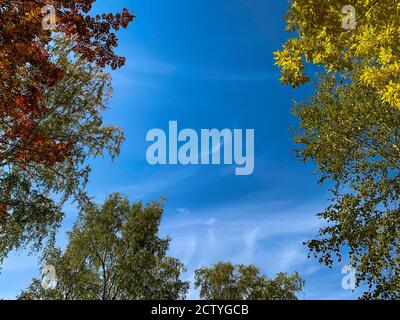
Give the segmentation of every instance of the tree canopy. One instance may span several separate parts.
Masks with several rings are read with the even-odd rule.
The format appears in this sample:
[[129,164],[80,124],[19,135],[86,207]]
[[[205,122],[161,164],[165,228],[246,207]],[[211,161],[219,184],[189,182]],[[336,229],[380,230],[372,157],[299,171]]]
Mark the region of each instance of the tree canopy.
[[[9,155],[0,167],[0,263],[11,250],[32,243],[34,248],[38,248],[44,238],[51,239],[64,216],[62,206],[68,198],[76,200],[78,205],[84,205],[88,199],[84,190],[90,169],[87,163],[88,158],[100,156],[107,150],[112,158],[118,154],[123,137],[122,132],[116,127],[103,124],[102,113],[107,107],[107,102],[111,93],[110,76],[100,68],[73,54],[74,41],[56,37],[49,48],[53,63],[61,69],[64,75],[59,82],[45,92],[44,98],[47,111],[36,124],[35,130],[68,146],[68,152],[55,163],[50,165],[42,161],[27,162],[23,159],[15,158],[14,149],[18,147],[18,141],[10,150]],[[6,130],[4,123],[0,121],[0,133]]]
[[313,254],[330,267],[337,257],[340,262],[345,256],[356,269],[358,284],[365,281],[368,289],[363,298],[399,298],[400,271],[399,267],[400,209],[399,205],[400,191],[399,179],[400,170],[399,74],[400,59],[398,31],[400,27],[399,3],[395,1],[354,1],[357,17],[355,30],[346,30],[341,27],[343,17],[342,8],[349,3],[343,1],[293,0],[287,16],[288,29],[298,36],[288,39],[282,50],[276,53],[277,63],[282,69],[282,83],[297,86],[309,80],[304,68],[307,63],[319,66],[322,72],[315,80],[315,94],[306,102],[297,103],[293,109],[300,122],[294,138],[301,146],[297,153],[302,161],[314,161],[321,176],[320,182],[330,181],[332,196],[330,205],[318,216],[326,220],[326,225],[321,229],[317,238],[307,243]]
[[43,264],[54,266],[57,277],[57,287],[50,289],[43,288],[39,279],[34,279],[31,285],[20,295],[19,299],[99,299],[104,300],[127,299],[181,299],[185,297],[189,284],[179,279],[185,267],[178,260],[167,255],[170,239],[158,237],[158,231],[163,211],[163,202],[153,202],[146,206],[139,202],[131,205],[128,199],[123,197],[119,193],[114,193],[100,206],[91,206],[81,212],[79,220],[69,233],[69,241],[67,247],[63,252],[55,248],[47,252]]
[[209,268],[205,267],[196,270],[195,275],[195,287],[200,289],[200,298],[207,300],[297,300],[297,294],[301,291],[304,285],[304,281],[297,272],[291,275],[284,273],[279,273],[274,279],[270,279],[266,276],[261,274],[259,269],[252,265],[234,265],[231,263],[226,263],[220,262]]
[[124,8],[121,13],[89,15],[95,0],[56,0],[50,3],[56,14],[56,25],[54,31],[43,27],[43,7],[50,4],[47,0],[0,0],[0,264],[10,250],[32,243],[35,248],[39,247],[43,239],[53,236],[63,216],[61,208],[63,203],[72,196],[82,205],[82,200],[86,198],[83,188],[87,180],[90,169],[85,162],[89,156],[100,156],[107,149],[112,158],[118,154],[123,135],[116,127],[103,125],[101,113],[105,109],[111,90],[109,76],[101,70],[107,65],[114,69],[122,66],[125,60],[114,53],[117,43],[115,32],[128,26],[135,16]]
[[374,88],[382,101],[396,108],[400,107],[400,41],[398,34],[400,27],[400,4],[396,1],[357,0],[352,2],[356,12],[356,30],[347,30],[342,27],[342,21],[345,16],[341,10],[350,2],[345,0],[292,0],[287,17],[287,30],[297,35],[288,39],[281,50],[276,53],[277,65],[281,67],[282,75],[281,81],[285,84],[290,84],[295,87],[309,81],[309,77],[304,70],[305,63],[311,63],[323,67],[330,72],[358,70],[357,77],[352,81]]
[[56,13],[56,29],[52,31],[42,27],[42,9],[49,1],[25,0],[0,0],[0,139],[0,163],[6,166],[12,159],[26,166],[39,163],[49,167],[61,162],[70,155],[72,146],[78,142],[74,140],[58,139],[52,135],[44,134],[40,127],[43,118],[48,116],[51,110],[47,104],[46,94],[48,90],[61,81],[64,71],[51,58],[51,54],[48,49],[55,33],[74,40],[71,48],[73,52],[87,61],[96,63],[100,68],[109,65],[114,69],[124,64],[124,58],[116,55],[113,50],[117,45],[117,39],[114,32],[121,27],[125,28],[135,17],[125,9],[120,13],[114,14],[100,14],[93,17],[89,14],[95,0],[79,0],[75,1],[61,0],[51,1]]

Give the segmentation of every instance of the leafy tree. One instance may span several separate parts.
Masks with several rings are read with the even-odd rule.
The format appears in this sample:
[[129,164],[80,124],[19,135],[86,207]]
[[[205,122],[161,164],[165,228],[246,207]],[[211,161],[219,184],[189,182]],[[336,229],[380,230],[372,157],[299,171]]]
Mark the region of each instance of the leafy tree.
[[[284,45],[283,49],[276,53],[277,64],[282,68],[282,83],[298,86],[309,80],[304,70],[304,62],[312,63],[323,67],[330,72],[347,71],[358,69],[357,77],[352,79],[356,82],[374,88],[382,101],[396,108],[400,107],[400,50],[398,32],[400,25],[400,5],[399,1],[367,0],[356,0],[351,2],[356,12],[356,30],[347,30],[342,27],[342,20],[346,17],[342,10],[350,2],[346,0],[292,0],[286,20],[288,24],[286,30],[296,33],[297,37],[289,38]],[[361,63],[362,68],[358,68]]]
[[224,263],[220,262],[209,268],[204,267],[195,271],[195,287],[200,289],[200,298],[207,300],[297,300],[296,294],[302,290],[304,282],[297,272],[290,276],[285,273],[278,273],[275,279],[271,279],[261,274],[259,269],[252,265],[234,265],[230,263]]
[[54,0],[52,5],[56,11],[56,29],[52,31],[42,27],[43,18],[42,11],[48,0],[0,0],[0,264],[10,250],[32,243],[34,248],[38,248],[46,237],[51,239],[63,216],[61,205],[72,196],[81,204],[85,197],[83,190],[90,169],[84,162],[90,156],[100,156],[106,148],[113,158],[118,154],[122,136],[117,128],[103,125],[101,115],[110,93],[110,81],[108,75],[102,72],[102,67],[109,66],[114,69],[123,65],[125,59],[113,53],[117,44],[116,31],[127,26],[135,17],[125,9],[120,13],[91,16],[89,12],[95,0]]
[[81,216],[69,234],[69,242],[64,254],[58,248],[48,252],[44,262],[55,267],[58,282],[56,288],[45,290],[38,279],[33,279],[32,283],[18,298],[23,299],[100,299],[104,300],[125,299],[180,299],[184,297],[189,287],[188,283],[181,281],[180,276],[185,267],[176,259],[166,256],[170,240],[158,237],[158,230],[163,211],[163,202],[153,202],[145,207],[141,202],[130,205],[128,200],[117,193],[111,195],[102,206],[92,206],[81,212]]
[[399,248],[400,222],[399,218],[400,178],[400,112],[389,104],[382,102],[372,87],[353,84],[337,83],[333,77],[323,77],[315,95],[308,104],[304,103],[298,104],[294,111],[301,121],[301,127],[296,136],[296,141],[304,145],[298,154],[303,161],[312,160],[316,162],[322,175],[321,182],[328,178],[335,182],[332,191],[332,204],[323,212],[318,215],[329,223],[320,230],[318,238],[308,242],[308,246],[322,262],[329,266],[333,264],[335,255],[340,261],[345,253],[357,271],[358,282],[366,281],[370,289],[363,297],[370,298],[398,298],[400,286]]
[[[48,163],[41,161],[26,161],[25,157],[15,159],[15,149],[19,149],[19,141],[7,140],[10,145],[7,157],[0,164],[0,263],[11,250],[32,243],[34,249],[38,249],[45,238],[51,240],[63,217],[62,206],[67,199],[73,199],[81,206],[87,202],[87,197],[83,191],[90,169],[86,162],[89,157],[101,156],[106,149],[113,159],[118,153],[123,136],[119,128],[103,125],[102,113],[106,108],[107,101],[111,94],[110,77],[100,68],[73,54],[74,41],[57,38],[48,49],[55,65],[62,70],[64,75],[58,83],[46,91],[44,97],[47,112],[36,122],[35,130],[65,145],[68,151],[54,163]],[[0,132],[6,131],[6,123],[0,121]],[[30,150],[23,150],[29,156]],[[52,157],[51,153],[42,155]]]
[[[38,164],[42,164],[48,167],[52,167],[61,162],[70,155],[71,150],[78,141],[74,140],[59,139],[51,134],[45,134],[41,129],[42,119],[49,116],[53,109],[46,104],[48,90],[60,82],[63,77],[64,70],[53,61],[47,47],[53,39],[51,31],[42,27],[43,18],[42,9],[49,2],[45,0],[0,0],[0,162],[1,166],[7,165],[11,162],[18,162],[26,166]],[[124,64],[124,58],[116,55],[113,50],[117,45],[117,39],[114,31],[127,26],[135,17],[125,9],[121,13],[96,15],[92,17],[89,13],[95,0],[56,0],[51,2],[56,12],[57,25],[55,32],[67,38],[74,39],[72,51],[87,61],[96,63],[100,68],[109,65],[114,69]]]
[[400,25],[399,13],[400,5],[397,1],[379,1],[373,0],[353,1],[357,14],[356,30],[344,30],[341,25],[344,14],[340,10],[349,3],[342,1],[295,0],[291,2],[287,18],[288,25],[287,29],[296,33],[298,37],[288,39],[282,50],[276,53],[277,63],[282,69],[282,83],[297,86],[309,80],[304,71],[305,62],[323,67],[323,75],[317,78],[316,94],[306,103],[297,103],[293,112],[301,119],[295,141],[303,146],[297,153],[302,161],[310,160],[317,164],[321,177],[320,182],[327,180],[333,182],[331,205],[318,216],[327,220],[327,225],[321,229],[317,238],[307,243],[313,254],[330,267],[337,257],[340,262],[345,254],[357,270],[358,284],[365,281],[369,288],[363,297],[384,299],[399,298],[400,286],[399,244],[400,228],[399,209],[400,187],[399,183],[400,155],[399,73],[400,57],[398,32]]

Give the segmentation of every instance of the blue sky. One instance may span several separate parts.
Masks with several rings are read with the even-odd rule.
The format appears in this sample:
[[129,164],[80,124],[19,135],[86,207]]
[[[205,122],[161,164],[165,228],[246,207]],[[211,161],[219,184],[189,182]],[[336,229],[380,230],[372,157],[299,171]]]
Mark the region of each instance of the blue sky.
[[[137,19],[130,27],[119,34],[120,44],[118,52],[128,60],[123,68],[112,73],[114,91],[109,110],[105,115],[106,122],[121,126],[127,136],[120,157],[112,163],[108,158],[92,161],[93,168],[88,190],[100,203],[113,191],[123,192],[133,201],[142,200],[146,202],[165,196],[167,206],[160,233],[172,237],[170,253],[183,261],[189,267],[184,279],[192,279],[194,269],[221,261],[231,261],[235,263],[255,264],[270,276],[280,271],[292,272],[297,269],[306,281],[304,292],[300,297],[306,299],[354,299],[359,295],[341,288],[341,264],[329,269],[308,258],[308,251],[302,243],[315,235],[322,223],[314,216],[327,205],[327,186],[317,185],[313,166],[299,163],[294,156],[290,126],[296,125],[296,120],[290,113],[292,101],[304,99],[311,92],[307,86],[296,90],[279,85],[279,72],[275,66],[272,52],[280,48],[288,35],[284,30],[284,18],[288,1],[242,0],[145,0],[114,1],[100,0],[94,10],[113,11],[126,7],[135,12]],[[177,120],[179,129],[226,128],[255,129],[255,170],[251,176],[234,176],[234,165],[194,166],[171,165],[163,166],[151,166],[146,161],[146,133],[153,128],[167,129],[169,120]],[[5,262],[0,278],[0,298],[12,298],[38,274],[35,258],[22,252],[13,254]],[[58,239],[62,247],[65,243],[64,233],[72,226],[77,214],[72,206],[66,206],[67,215]],[[188,298],[197,298],[197,292],[192,288]]]

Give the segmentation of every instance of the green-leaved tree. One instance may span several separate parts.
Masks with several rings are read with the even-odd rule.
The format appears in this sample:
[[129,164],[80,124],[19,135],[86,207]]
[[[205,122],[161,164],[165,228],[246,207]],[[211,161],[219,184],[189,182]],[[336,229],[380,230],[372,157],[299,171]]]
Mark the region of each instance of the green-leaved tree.
[[271,279],[260,273],[259,269],[252,265],[234,265],[231,263],[224,263],[220,262],[209,268],[205,267],[196,270],[195,275],[195,287],[200,289],[200,298],[207,300],[297,300],[297,295],[302,289],[304,285],[304,281],[297,272],[291,275],[284,273],[277,274],[275,278]]
[[[335,260],[349,262],[357,269],[357,282],[367,284],[367,289],[363,298],[388,299],[400,298],[400,91],[400,52],[399,47],[400,5],[398,1],[357,0],[352,2],[333,0],[292,0],[286,17],[287,29],[292,35],[276,55],[277,63],[281,69],[283,83],[296,87],[310,80],[305,64],[315,64],[324,73],[316,81],[316,93],[307,102],[295,104],[294,113],[300,120],[295,141],[301,145],[298,154],[301,160],[315,163],[321,176],[320,182],[328,181],[331,188],[332,196],[330,205],[319,216],[327,222],[315,239],[308,242],[311,251],[323,263],[331,267]],[[352,18],[354,23],[351,28],[342,28]],[[347,11],[352,4],[352,15]]]
[[[6,157],[0,164],[0,265],[11,250],[31,245],[33,249],[39,249],[45,239],[52,239],[64,215],[61,207],[68,199],[76,201],[79,206],[88,202],[84,189],[90,170],[87,159],[100,156],[106,152],[113,158],[118,155],[123,135],[117,127],[104,124],[102,117],[111,94],[110,76],[100,68],[73,54],[74,41],[56,38],[49,46],[52,61],[64,72],[63,78],[54,86],[45,91],[45,103],[47,110],[44,115],[36,124],[36,130],[65,146],[65,156],[62,161],[47,165],[42,161],[28,163],[14,157],[13,149],[18,148],[18,141],[9,141],[10,157]],[[28,80],[21,75],[21,86],[29,86]],[[0,122],[0,133],[5,130]]]
[[153,202],[145,207],[141,202],[130,205],[129,200],[117,193],[111,195],[102,206],[90,206],[81,212],[79,220],[69,233],[69,241],[65,250],[53,249],[46,253],[43,264],[54,266],[56,272],[57,284],[55,288],[51,288],[46,290],[39,279],[34,279],[29,287],[20,294],[19,299],[65,299],[69,300],[86,299],[114,300],[119,299],[183,299],[190,285],[179,278],[185,267],[178,260],[167,255],[170,239],[158,237],[158,231],[163,211],[163,202]]

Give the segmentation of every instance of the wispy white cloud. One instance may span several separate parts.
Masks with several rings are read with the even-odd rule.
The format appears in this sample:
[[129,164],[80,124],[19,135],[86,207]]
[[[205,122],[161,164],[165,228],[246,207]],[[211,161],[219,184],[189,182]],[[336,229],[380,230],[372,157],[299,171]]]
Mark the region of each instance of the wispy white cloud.
[[165,88],[160,81],[160,77],[169,77],[175,75],[176,67],[174,64],[156,59],[147,58],[137,55],[128,60],[124,68],[114,71],[112,75],[112,82],[114,90],[123,90],[125,94],[132,94],[139,91],[136,89],[150,89],[165,92]]
[[114,73],[115,85],[150,86],[154,86],[156,80],[160,77],[175,77],[204,80],[209,81],[247,82],[255,82],[276,81],[279,77],[277,72],[269,71],[257,71],[236,69],[232,68],[228,69],[219,69],[209,65],[189,64],[183,64],[179,62],[171,60],[163,60],[157,57],[149,57],[149,53],[140,52],[136,52],[131,54],[123,69]]
[[38,268],[37,258],[31,255],[28,255],[28,251],[25,250],[18,253],[13,252],[5,261],[1,267],[0,280],[0,299],[15,299],[18,294],[29,285],[33,277],[37,277],[39,273]]
[[[276,207],[276,204],[260,201],[250,206],[247,201],[245,203],[232,205],[221,206],[215,209],[191,210],[191,214],[183,216],[170,216],[162,223],[162,233],[172,237],[170,253],[182,259],[188,267],[187,277],[192,279],[194,270],[203,266],[209,266],[219,261],[230,261],[234,263],[255,264],[270,276],[280,271],[291,272],[295,270],[312,272],[310,267],[314,263],[307,259],[307,250],[302,243],[305,238],[313,235],[320,224],[313,213],[320,209],[320,204],[305,204],[290,208],[285,205]],[[191,290],[190,297],[197,298],[196,290]]]
[[284,270],[288,270],[293,269],[293,267],[301,265],[307,260],[307,250],[300,244],[302,243],[294,242],[290,243],[282,248],[281,249],[281,253],[279,257],[278,262],[277,268]]
[[181,208],[177,208],[176,210],[178,214],[190,214],[190,210],[188,208],[184,207],[179,207]]
[[258,238],[259,232],[260,234],[261,228],[259,227],[255,227],[244,234],[244,242],[249,249],[251,249],[256,245]]
[[125,67],[126,70],[132,74],[158,75],[168,76],[174,74],[177,68],[175,64],[168,61],[164,61],[154,58],[155,59],[140,57],[136,57],[128,61]]
[[125,194],[131,196],[131,200],[144,199],[151,197],[158,197],[163,194],[166,190],[169,190],[178,184],[194,176],[197,172],[195,168],[185,168],[185,170],[179,170],[157,171],[152,175],[140,178],[133,184],[125,185],[119,187],[118,190]]

